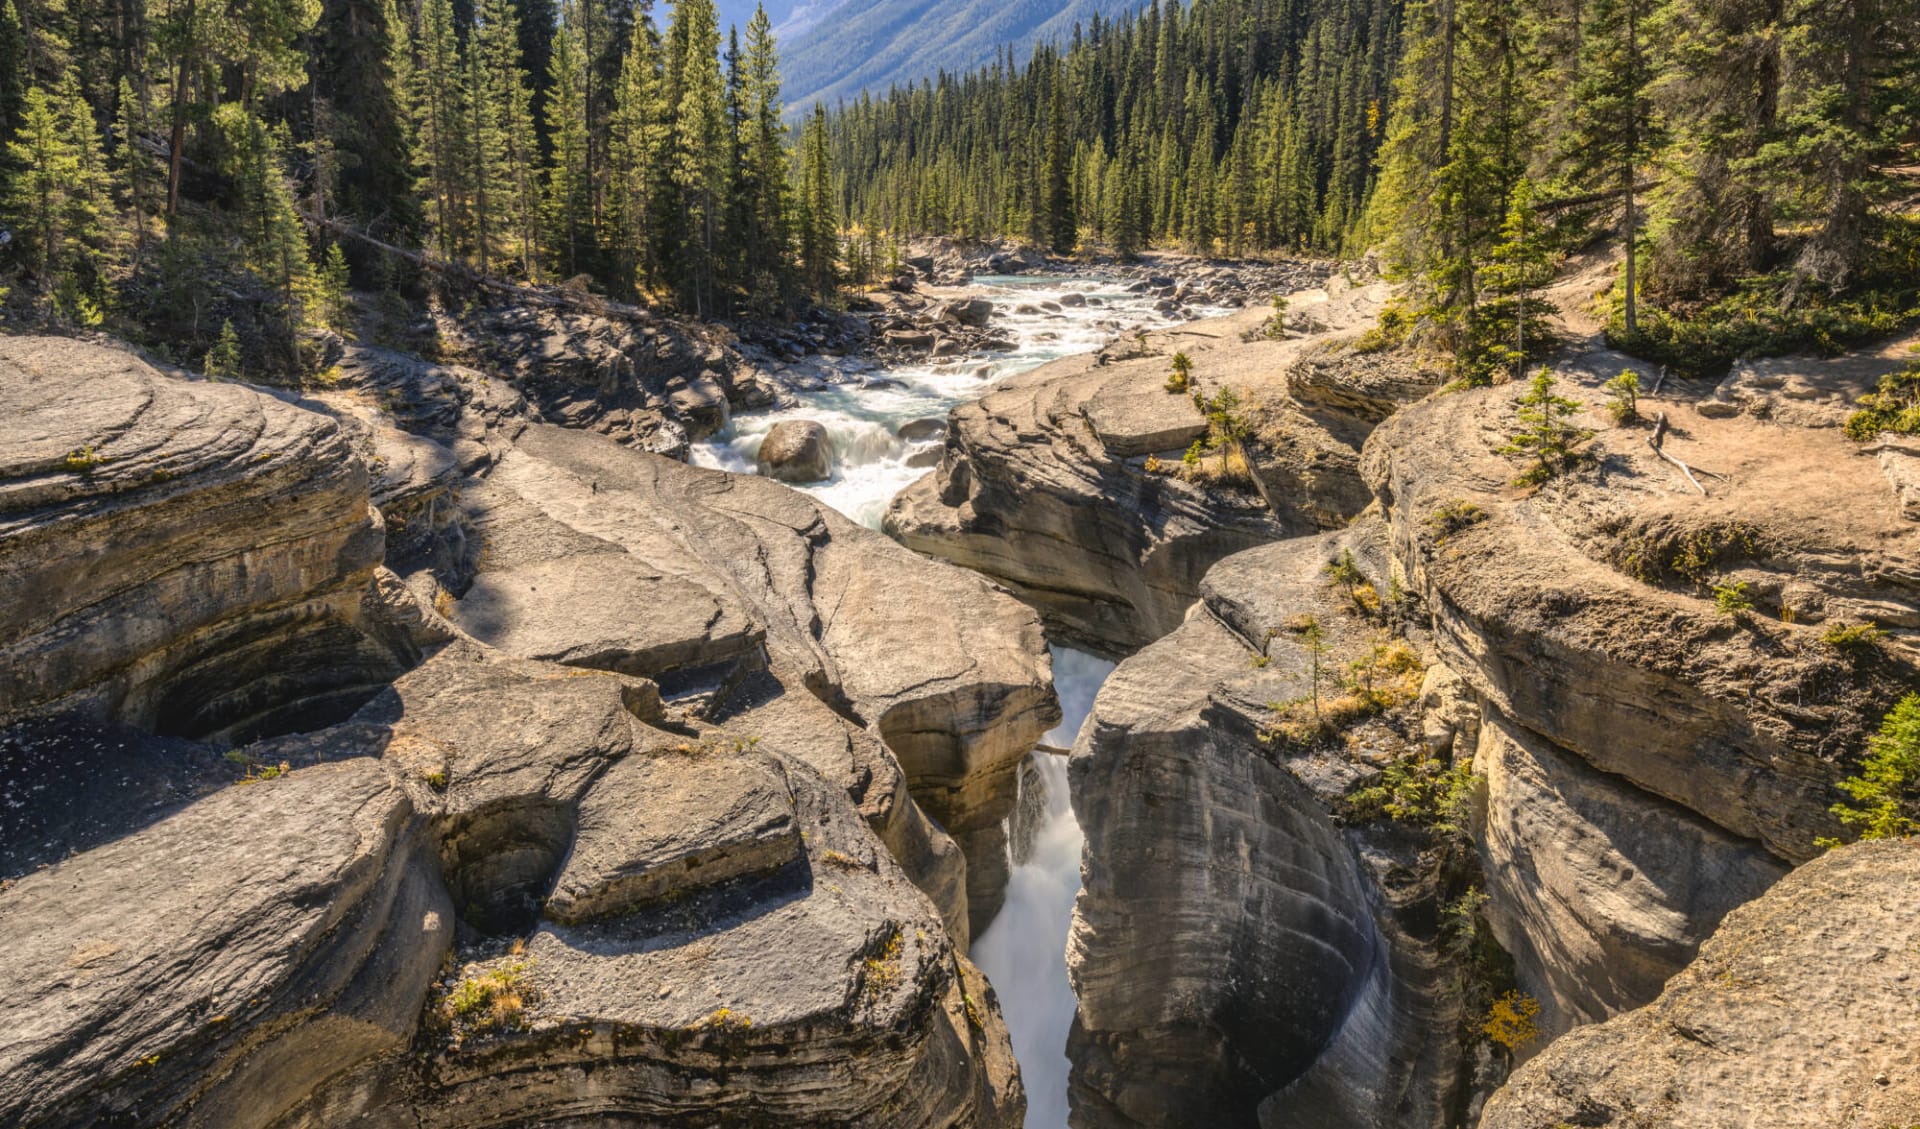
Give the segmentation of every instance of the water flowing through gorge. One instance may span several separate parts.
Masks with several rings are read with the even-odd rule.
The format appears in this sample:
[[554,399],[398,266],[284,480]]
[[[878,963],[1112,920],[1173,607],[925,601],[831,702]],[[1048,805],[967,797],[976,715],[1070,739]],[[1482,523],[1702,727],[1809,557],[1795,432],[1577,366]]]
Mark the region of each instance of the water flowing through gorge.
[[921,420],[944,420],[954,406],[979,398],[1001,381],[1061,357],[1093,351],[1125,332],[1175,323],[1154,309],[1152,296],[1129,293],[1111,279],[1055,276],[979,276],[963,292],[994,303],[993,325],[1008,332],[1016,347],[1002,353],[892,366],[854,358],[810,358],[782,374],[797,389],[795,406],[738,415],[723,432],[692,450],[694,464],[739,473],[756,473],[756,457],[769,429],[784,420],[813,420],[825,426],[833,449],[832,473],[826,481],[794,485],[864,525],[877,529],[891,499],[930,467],[942,443],[941,437],[902,439],[901,426]]
[[[1028,1093],[1027,1129],[1066,1129],[1069,1062],[1065,1048],[1076,1005],[1067,974],[1065,948],[1074,900],[1080,886],[1081,831],[1071,808],[1065,756],[1036,750],[1022,779],[1023,796],[1015,817],[1033,820],[1023,834],[1016,833],[1016,864],[1010,876],[1004,909],[974,944],[972,955],[996,989]],[[1043,739],[1047,745],[1068,749],[1092,707],[1095,695],[1116,664],[1082,652],[1056,646],[1054,676],[1063,711],[1063,723]],[[1039,794],[1030,807],[1028,789],[1038,784]]]
[[[859,359],[813,359],[798,371],[795,406],[738,416],[726,430],[693,450],[695,464],[738,473],[755,473],[758,449],[772,427],[783,420],[812,419],[826,427],[833,449],[832,473],[826,481],[796,486],[869,527],[878,527],[892,498],[930,468],[943,438],[901,438],[901,426],[919,420],[943,420],[954,406],[981,397],[1002,381],[1064,356],[1093,351],[1124,333],[1174,324],[1146,296],[1128,293],[1112,280],[1098,278],[981,276],[965,292],[994,302],[994,324],[1011,334],[1017,347],[1000,355],[888,367]],[[1079,888],[1082,835],[1070,807],[1065,756],[1035,751],[1022,776],[1021,828],[1015,828],[1016,851],[1003,911],[973,945],[972,955],[996,989],[1028,1092],[1027,1129],[1066,1129],[1068,1113],[1066,1041],[1076,1006],[1066,970],[1065,945],[1075,896]],[[1079,651],[1054,646],[1054,678],[1064,717],[1042,743],[1069,749],[1113,663]]]

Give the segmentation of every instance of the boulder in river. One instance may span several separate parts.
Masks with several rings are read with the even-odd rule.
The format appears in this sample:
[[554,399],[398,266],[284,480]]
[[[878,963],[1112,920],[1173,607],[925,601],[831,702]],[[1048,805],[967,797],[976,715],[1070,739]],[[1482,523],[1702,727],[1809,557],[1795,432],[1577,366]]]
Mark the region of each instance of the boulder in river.
[[979,298],[973,298],[953,301],[944,305],[936,313],[936,320],[945,321],[973,328],[983,328],[987,326],[993,310],[993,305],[991,301]]
[[831,474],[832,453],[830,440],[824,426],[812,420],[787,420],[779,422],[769,431],[759,450],[757,461],[762,473],[779,480],[789,482],[815,482],[827,478]]
[[947,429],[946,420],[937,418],[926,418],[906,422],[897,428],[897,434],[901,439],[909,441],[931,440],[943,436]]

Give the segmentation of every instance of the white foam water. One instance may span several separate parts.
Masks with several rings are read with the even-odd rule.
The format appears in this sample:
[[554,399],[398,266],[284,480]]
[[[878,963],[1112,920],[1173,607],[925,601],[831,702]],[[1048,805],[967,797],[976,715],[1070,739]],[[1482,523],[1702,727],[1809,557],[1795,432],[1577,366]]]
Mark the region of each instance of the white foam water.
[[[726,430],[692,449],[692,463],[742,474],[757,473],[756,457],[768,431],[781,420],[812,419],[826,427],[833,453],[832,472],[826,481],[796,486],[864,525],[877,529],[892,498],[929,469],[908,465],[913,455],[939,449],[942,439],[903,441],[897,433],[902,424],[923,419],[945,420],[952,407],[981,397],[997,383],[1061,357],[1093,351],[1127,332],[1173,324],[1146,296],[1127,293],[1112,280],[1066,277],[978,276],[967,291],[995,303],[994,323],[1016,342],[1011,351],[936,363],[930,361],[888,368],[852,363],[824,367],[831,383],[817,390],[797,392],[798,406],[739,415]],[[1070,292],[1101,304],[1047,309],[1041,302],[1057,303]],[[1038,312],[1015,313],[1023,305]]]
[[[1076,1005],[1067,974],[1065,950],[1074,900],[1079,889],[1082,835],[1069,801],[1066,757],[1035,751],[1038,775],[1046,790],[1045,809],[1026,862],[1012,868],[1002,912],[974,943],[971,955],[995,987],[1027,1093],[1026,1129],[1067,1129],[1069,1061],[1064,1053]],[[1069,648],[1054,647],[1054,679],[1063,709],[1063,723],[1042,740],[1047,745],[1070,747],[1090,710],[1096,693],[1115,664]]]
[[[994,322],[1017,342],[1012,351],[939,364],[919,363],[888,368],[852,361],[814,360],[807,368],[825,381],[817,390],[798,392],[796,407],[738,415],[728,429],[692,450],[694,464],[740,473],[756,473],[756,455],[768,431],[781,420],[811,419],[825,426],[833,448],[833,470],[827,481],[797,486],[867,527],[878,528],[892,498],[929,470],[907,465],[913,455],[941,447],[943,439],[903,441],[897,430],[911,420],[944,419],[954,406],[980,398],[1000,382],[1060,357],[1092,351],[1129,332],[1174,324],[1148,297],[1126,293],[1114,281],[1091,278],[976,276],[969,291],[995,303]],[[976,941],[971,954],[996,988],[1028,1094],[1027,1129],[1066,1129],[1068,1121],[1066,1041],[1076,1006],[1067,975],[1065,949],[1073,902],[1079,888],[1082,836],[1070,806],[1065,758],[1036,752],[1035,776],[1047,789],[1044,808],[1026,860],[1012,869],[1003,912]],[[1070,747],[1113,663],[1071,649],[1055,647],[1054,676],[1065,719],[1042,743]],[[1094,304],[1047,309],[1071,291]],[[1023,305],[1038,312],[1015,313]]]

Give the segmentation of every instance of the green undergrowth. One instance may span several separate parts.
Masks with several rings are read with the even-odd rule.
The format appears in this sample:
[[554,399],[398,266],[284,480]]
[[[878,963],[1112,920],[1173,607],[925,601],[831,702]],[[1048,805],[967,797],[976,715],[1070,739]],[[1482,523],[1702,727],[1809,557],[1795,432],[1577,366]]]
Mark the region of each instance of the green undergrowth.
[[1624,351],[1670,367],[1683,376],[1713,375],[1725,371],[1736,359],[1810,352],[1837,354],[1861,342],[1890,334],[1920,323],[1920,219],[1893,219],[1879,255],[1868,271],[1841,293],[1828,293],[1810,285],[1796,288],[1790,270],[1747,278],[1725,297],[1683,306],[1662,307],[1643,301],[1635,335],[1625,333],[1620,289],[1616,286],[1606,333],[1611,344]]

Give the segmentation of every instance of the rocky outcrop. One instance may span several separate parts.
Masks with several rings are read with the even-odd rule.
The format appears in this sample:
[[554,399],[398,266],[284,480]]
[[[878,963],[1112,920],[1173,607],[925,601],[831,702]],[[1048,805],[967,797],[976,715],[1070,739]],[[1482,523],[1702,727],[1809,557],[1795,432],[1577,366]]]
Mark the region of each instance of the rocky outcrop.
[[1290,541],[1229,556],[1208,572],[1201,601],[1178,629],[1121,664],[1103,687],[1071,757],[1072,802],[1087,837],[1068,962],[1080,1007],[1070,1043],[1074,1124],[1082,1129],[1187,1125],[1404,1127],[1447,1124],[1460,1063],[1457,1004],[1443,991],[1431,917],[1438,894],[1415,837],[1345,822],[1344,795],[1418,740],[1418,725],[1376,720],[1355,731],[1347,744],[1295,746],[1269,739],[1274,704],[1310,694],[1315,654],[1285,625],[1296,616],[1316,615],[1326,630],[1325,668],[1365,654],[1378,630],[1342,602],[1323,577],[1324,565],[1350,550],[1376,574],[1385,566],[1380,525],[1369,521],[1346,533]]
[[[1330,341],[1355,335],[1384,298],[1384,287],[1348,288],[1331,288],[1294,296],[1300,308],[1322,312],[1315,335],[1243,343],[1242,333],[1258,333],[1267,315],[1253,312],[1194,325],[1120,342],[1097,356],[1068,358],[1004,383],[981,401],[954,410],[940,467],[897,497],[884,528],[912,548],[987,573],[1037,607],[1060,637],[1109,655],[1130,652],[1175,628],[1196,596],[1201,577],[1215,561],[1254,545],[1344,524],[1370,500],[1358,473],[1359,443],[1391,408],[1436,386],[1429,374],[1348,354],[1330,360]],[[1249,445],[1250,479],[1238,485],[1173,473],[1188,446],[1209,436],[1209,422],[1193,397],[1167,392],[1168,357],[1178,350],[1193,358],[1194,391],[1207,400],[1230,391],[1241,403],[1226,412],[1257,440]],[[1294,372],[1304,374],[1296,396]]]
[[756,457],[762,473],[781,481],[802,483],[819,481],[828,478],[832,467],[832,449],[825,427],[816,421],[804,420],[787,420],[776,424],[769,430],[760,447]]
[[1528,974],[1528,985],[1542,1005],[1538,1024],[1553,1032],[1605,1019],[1628,1001],[1651,999],[1676,969],[1683,967],[1726,913],[1763,893],[1789,869],[1757,843],[1735,837],[1690,811],[1602,773],[1491,711],[1482,721],[1474,770],[1485,778],[1487,798],[1481,844],[1495,936]]
[[[783,706],[782,725],[804,708],[821,728],[836,728],[827,714],[879,741],[897,758],[913,797],[960,845],[968,861],[966,916],[979,928],[997,911],[1006,872],[1003,820],[1014,802],[1016,765],[1059,716],[1044,639],[1033,613],[975,578],[911,554],[806,497],[762,478],[698,470],[580,433],[535,424],[518,437],[486,477],[462,487],[476,554],[472,585],[445,605],[454,624],[509,653],[657,678],[669,696],[748,737],[768,690],[751,688],[764,668],[784,696],[810,696],[811,704]],[[892,803],[904,802],[864,741],[862,764],[847,763],[841,740],[794,750],[804,758],[819,750],[822,771],[847,783],[860,803],[871,783]],[[950,862],[952,855],[932,846],[909,855]],[[888,808],[872,812],[878,824],[892,826],[899,817]],[[928,889],[951,888],[949,876],[927,874]]]
[[1731,912],[1694,961],[1649,1005],[1560,1037],[1526,1065],[1487,1103],[1482,1129],[1550,1129],[1562,1125],[1658,1125],[1675,1129],[1825,1129],[1840,1125],[1889,1126],[1909,1124],[1920,1107],[1920,1054],[1913,1037],[1913,984],[1920,975],[1920,847],[1910,840],[1856,845],[1832,852],[1799,868],[1759,898]]
[[[1522,987],[1542,1000],[1541,1027],[1552,1034],[1647,1003],[1732,907],[1754,897],[1838,829],[1830,812],[1836,781],[1854,770],[1865,734],[1914,677],[1905,634],[1920,623],[1920,590],[1912,584],[1920,541],[1876,463],[1858,455],[1837,430],[1745,414],[1701,415],[1683,390],[1641,397],[1640,413],[1666,415],[1665,452],[1697,468],[1705,496],[1649,446],[1649,428],[1609,425],[1597,410],[1600,382],[1632,362],[1604,351],[1568,358],[1554,370],[1589,408],[1576,422],[1596,432],[1583,468],[1532,491],[1510,485],[1521,466],[1494,452],[1515,429],[1512,387],[1445,394],[1399,412],[1366,445],[1366,473],[1390,516],[1395,572],[1429,612],[1437,650],[1483,705],[1478,765],[1490,788],[1480,836],[1490,878],[1488,919],[1517,961]],[[1881,644],[1834,642],[1833,627],[1872,622],[1892,632]]]
[[0,338],[0,584],[8,594],[0,613],[0,723],[30,714],[75,713],[178,736],[251,735],[336,719],[351,711],[418,656],[418,643],[385,605],[397,593],[374,582],[383,557],[383,523],[368,502],[368,472],[334,422],[244,387],[166,378],[126,352],[59,338]]
[[[583,1118],[653,1124],[709,1124],[714,1119],[1016,1126],[1024,1102],[989,989],[947,943],[933,907],[874,841],[842,791],[799,763],[710,736],[669,733],[651,684],[618,676],[505,659],[475,644],[453,643],[337,727],[251,746],[247,756],[288,770],[210,795],[142,829],[25,877],[0,894],[0,932],[15,955],[0,1012],[0,1116],[30,1126],[111,1121],[231,1126],[545,1123]],[[435,982],[448,952],[466,962],[457,975]]]

